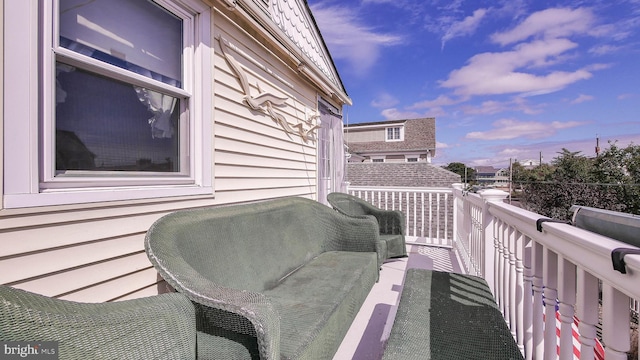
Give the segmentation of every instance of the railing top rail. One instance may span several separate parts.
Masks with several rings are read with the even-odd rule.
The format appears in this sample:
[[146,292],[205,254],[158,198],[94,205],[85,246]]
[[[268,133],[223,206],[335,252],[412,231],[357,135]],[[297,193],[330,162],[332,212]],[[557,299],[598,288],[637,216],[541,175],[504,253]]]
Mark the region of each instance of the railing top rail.
[[[625,257],[625,262],[627,270],[627,274],[631,274],[630,279],[631,277],[635,280],[633,280],[636,284],[640,284],[640,256],[637,255],[633,256],[630,255]],[[635,299],[640,301],[640,297]]]
[[[618,248],[635,248],[625,243],[603,236],[567,224],[549,223],[543,227],[543,236],[536,238],[537,241],[578,266],[634,299],[640,299],[640,268],[636,267],[634,272],[632,266],[626,265],[627,270],[625,274],[613,269],[611,253]],[[629,263],[636,255],[627,255],[625,259],[625,264]]]
[[451,193],[453,189],[445,187],[388,187],[378,186],[374,187],[364,186],[348,186],[347,189],[349,191],[355,190],[356,191],[376,191],[399,192],[440,192],[440,193],[444,192]]
[[480,194],[464,191],[460,194],[466,200],[477,206],[482,206],[484,202],[483,198],[479,195]]
[[537,220],[546,217],[505,203],[498,202],[489,204],[489,212],[524,235],[534,240],[580,268],[590,273],[634,299],[640,299],[640,270],[640,255],[626,255],[625,260],[627,273],[623,274],[613,269],[611,254],[614,249],[621,248],[634,248],[633,246],[568,224],[548,222],[542,223],[542,231],[537,231]]

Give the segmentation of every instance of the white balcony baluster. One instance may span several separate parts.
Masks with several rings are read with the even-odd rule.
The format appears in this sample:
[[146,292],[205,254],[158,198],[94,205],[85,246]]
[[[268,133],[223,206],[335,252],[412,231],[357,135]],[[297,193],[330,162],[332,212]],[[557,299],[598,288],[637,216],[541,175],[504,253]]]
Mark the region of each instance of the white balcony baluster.
[[517,280],[516,257],[515,253],[517,232],[513,227],[509,227],[508,249],[509,271],[509,298],[508,302],[509,306],[509,323],[511,326],[512,335],[517,339],[517,330],[518,326],[517,317],[517,293],[519,289],[517,286]]
[[559,272],[558,293],[559,315],[561,324],[560,331],[560,360],[573,360],[573,337],[572,328],[574,320],[576,297],[576,265],[560,257],[559,260]]
[[544,332],[543,311],[544,307],[543,296],[543,250],[543,246],[537,242],[533,242],[532,250],[533,286],[533,297],[534,297],[532,313],[533,321],[533,359],[538,360],[544,360]]
[[577,317],[579,320],[578,330],[579,328],[579,340],[580,344],[581,360],[592,360],[595,358],[594,349],[596,345],[596,339],[597,331],[596,324],[598,323],[599,309],[599,298],[598,279],[582,269],[577,269]]
[[[595,360],[595,352],[603,353],[597,334],[597,325],[602,317],[602,336],[607,360],[626,359],[630,346],[630,310],[637,311],[640,292],[640,256],[630,254],[625,257],[627,271],[624,275],[611,267],[611,251],[616,248],[632,246],[569,225],[550,222],[536,223],[543,216],[503,203],[507,193],[488,189],[477,194],[464,191],[460,185],[451,189],[387,189],[349,188],[352,194],[371,201],[380,208],[404,211],[407,220],[406,227],[409,236],[421,237],[427,244],[450,247],[458,254],[462,272],[483,277],[487,282],[526,360],[573,359],[575,336],[579,341],[580,360]],[[556,315],[559,319],[560,335],[556,333]],[[574,336],[573,331],[576,327],[578,335]],[[598,285],[602,283],[602,296]]]
[[605,356],[606,360],[627,360],[626,352],[630,351],[630,340],[629,323],[630,319],[629,304],[629,299],[626,295],[604,282],[603,287],[602,299],[603,335],[603,341],[606,346],[605,351]]

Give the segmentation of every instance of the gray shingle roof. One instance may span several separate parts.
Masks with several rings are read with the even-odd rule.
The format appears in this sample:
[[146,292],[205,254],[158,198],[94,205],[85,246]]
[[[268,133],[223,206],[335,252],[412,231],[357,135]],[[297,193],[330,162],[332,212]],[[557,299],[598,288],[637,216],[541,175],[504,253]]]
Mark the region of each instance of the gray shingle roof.
[[404,187],[451,187],[451,184],[461,182],[460,176],[441,167],[424,162],[418,162],[414,163],[348,163],[345,178],[353,186],[381,186]]

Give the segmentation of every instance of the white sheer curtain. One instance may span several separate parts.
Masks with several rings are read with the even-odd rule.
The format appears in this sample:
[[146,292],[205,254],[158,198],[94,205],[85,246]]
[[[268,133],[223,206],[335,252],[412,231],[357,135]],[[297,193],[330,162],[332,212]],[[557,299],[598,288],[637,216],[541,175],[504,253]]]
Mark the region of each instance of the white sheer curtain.
[[345,154],[343,130],[343,123],[341,118],[334,118],[332,124],[333,141],[332,145],[334,148],[334,162],[332,178],[334,179],[334,191],[339,192],[346,192],[345,171]]
[[343,125],[341,117],[320,103],[319,107],[321,115],[320,119],[321,123],[321,127],[318,131],[319,136],[318,143],[318,200],[323,203],[326,203],[326,196],[331,192],[346,192],[346,183],[344,182],[345,162],[345,158],[343,134]]
[[172,138],[175,132],[174,126],[172,122],[171,115],[177,102],[177,99],[171,96],[143,88],[134,86],[136,92],[140,101],[148,107],[149,111],[154,114],[148,121],[151,128],[151,132],[152,138]]

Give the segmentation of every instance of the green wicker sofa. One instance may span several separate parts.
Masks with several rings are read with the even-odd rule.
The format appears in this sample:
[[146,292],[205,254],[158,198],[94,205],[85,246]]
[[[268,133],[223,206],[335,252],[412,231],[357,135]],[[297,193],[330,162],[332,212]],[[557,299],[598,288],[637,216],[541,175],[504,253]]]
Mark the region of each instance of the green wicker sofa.
[[374,217],[378,223],[381,240],[385,241],[387,248],[387,253],[383,258],[407,257],[405,237],[406,232],[405,227],[405,216],[400,210],[384,210],[376,207],[366,201],[354,196],[345,193],[335,192],[327,195],[327,200],[332,207],[339,212],[352,217]]
[[154,223],[147,233],[145,247],[150,260],[167,283],[193,301],[197,308],[197,346],[199,358],[220,359],[331,359],[335,353],[358,311],[377,279],[384,242],[379,240],[378,228],[374,219],[356,219],[345,216],[313,200],[293,197],[256,203],[180,211],[164,216]]
[[50,341],[57,342],[57,358],[62,360],[71,359],[85,360],[90,359],[159,359],[171,360],[196,358],[196,332],[195,307],[184,295],[174,293],[118,302],[104,303],[80,303],[51,298],[0,284],[0,342],[28,342],[33,346]]

